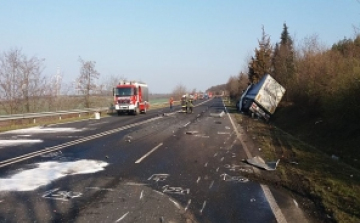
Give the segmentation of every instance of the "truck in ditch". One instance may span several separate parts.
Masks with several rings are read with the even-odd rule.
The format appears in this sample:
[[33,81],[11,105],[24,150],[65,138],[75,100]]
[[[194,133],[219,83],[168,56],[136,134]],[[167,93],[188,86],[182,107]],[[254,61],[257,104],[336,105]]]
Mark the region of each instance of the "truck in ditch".
[[258,83],[249,85],[242,95],[240,99],[237,104],[238,110],[242,112],[248,112],[263,118],[268,121],[270,117],[275,111],[285,93],[285,88],[278,83],[270,74],[267,74],[262,77]]

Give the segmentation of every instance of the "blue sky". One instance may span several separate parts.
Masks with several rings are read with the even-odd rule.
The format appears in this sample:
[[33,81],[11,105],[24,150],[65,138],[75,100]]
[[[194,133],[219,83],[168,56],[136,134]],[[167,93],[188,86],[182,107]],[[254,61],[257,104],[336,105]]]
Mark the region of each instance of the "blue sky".
[[263,25],[273,44],[279,41],[284,21],[288,25],[290,34],[297,43],[310,36],[316,35],[323,44],[330,46],[345,37],[354,38],[354,27],[360,27],[360,2],[356,0],[251,0],[201,0],[129,0],[125,1],[115,0],[63,0],[59,1],[41,0],[0,0],[0,53],[16,48],[29,57],[34,56],[45,59],[44,75],[51,76],[56,75],[57,67],[61,68],[64,83],[71,83],[79,74],[80,64],[78,60],[79,56],[84,60],[96,61],[96,69],[102,74],[99,83],[111,75],[122,76],[132,80],[141,80],[149,84],[149,88],[152,93],[170,93],[180,83],[190,90],[195,89],[203,91],[212,86],[226,83],[229,77],[236,75],[241,71],[246,71],[246,61],[253,53],[261,36]]

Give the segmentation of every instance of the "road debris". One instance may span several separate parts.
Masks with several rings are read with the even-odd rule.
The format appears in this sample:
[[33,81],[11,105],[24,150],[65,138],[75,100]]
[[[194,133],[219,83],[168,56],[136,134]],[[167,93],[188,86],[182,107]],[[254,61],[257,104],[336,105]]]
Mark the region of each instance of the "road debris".
[[255,157],[247,159],[246,161],[250,164],[257,167],[267,170],[272,171],[272,170],[276,170],[276,168],[280,160],[279,158],[277,161],[271,162],[266,162],[259,156],[255,156]]
[[198,131],[187,131],[186,134],[190,135],[194,135],[198,133]]
[[224,116],[225,114],[225,112],[223,111],[220,113],[210,113],[210,116],[213,117],[220,118]]

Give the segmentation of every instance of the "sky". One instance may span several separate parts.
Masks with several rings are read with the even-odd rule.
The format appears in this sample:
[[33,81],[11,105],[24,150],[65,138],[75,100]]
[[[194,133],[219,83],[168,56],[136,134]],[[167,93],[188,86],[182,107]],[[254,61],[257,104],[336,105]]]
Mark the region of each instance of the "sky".
[[0,55],[13,49],[19,49],[28,57],[45,58],[43,76],[54,77],[59,67],[63,85],[74,83],[80,72],[79,57],[86,61],[96,61],[96,69],[100,74],[97,84],[106,83],[110,76],[123,77],[129,80],[139,80],[148,84],[150,93],[171,93],[179,84],[190,90],[204,91],[212,86],[226,83],[230,76],[236,76],[242,71],[247,72],[247,62],[254,53],[262,34],[262,26],[269,36],[272,44],[279,42],[284,22],[288,26],[288,30],[296,45],[308,37],[316,35],[321,43],[329,47],[345,37],[353,38],[355,34],[355,27],[360,27],[360,0],[251,0],[98,0],[64,0],[60,1],[38,0],[0,0]]

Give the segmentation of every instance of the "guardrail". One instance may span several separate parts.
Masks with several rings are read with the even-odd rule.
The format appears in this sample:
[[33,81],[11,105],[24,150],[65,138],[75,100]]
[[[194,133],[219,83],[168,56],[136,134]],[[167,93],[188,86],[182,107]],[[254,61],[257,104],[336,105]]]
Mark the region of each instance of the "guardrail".
[[[110,113],[114,111],[114,107],[100,107],[96,108],[76,109],[64,111],[47,112],[33,113],[14,114],[10,115],[0,115],[0,126],[5,126],[14,124],[18,125],[25,124],[33,124],[37,123],[37,120],[47,120],[56,118],[60,120],[67,118],[81,117],[81,115],[85,113],[89,114],[93,112],[105,112]],[[161,103],[157,103],[151,104],[151,107],[156,108],[167,106],[168,102],[163,102]],[[174,105],[180,102],[178,101],[174,101]]]
[[15,114],[9,115],[0,115],[0,121],[11,120],[21,119],[36,118],[64,115],[69,114],[77,114],[93,112],[99,112],[104,111],[110,109],[107,107],[102,107],[98,108],[93,108],[81,109],[77,109],[65,111],[48,112],[34,113]]

